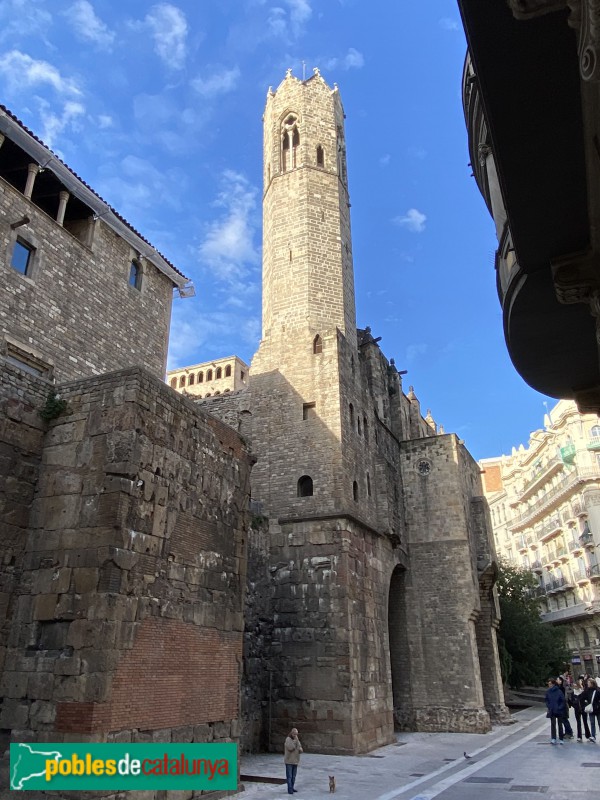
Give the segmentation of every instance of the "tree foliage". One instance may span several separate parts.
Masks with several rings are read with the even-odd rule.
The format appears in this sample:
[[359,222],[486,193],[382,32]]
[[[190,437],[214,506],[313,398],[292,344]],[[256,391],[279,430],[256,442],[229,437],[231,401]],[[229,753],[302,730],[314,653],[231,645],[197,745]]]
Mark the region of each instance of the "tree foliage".
[[550,624],[542,622],[540,618],[540,600],[534,593],[538,583],[533,574],[505,561],[500,561],[497,585],[500,606],[501,620],[498,632],[498,642],[503,680],[514,689],[525,685],[538,686],[543,685],[549,676],[556,675],[563,671],[568,658],[564,631]]

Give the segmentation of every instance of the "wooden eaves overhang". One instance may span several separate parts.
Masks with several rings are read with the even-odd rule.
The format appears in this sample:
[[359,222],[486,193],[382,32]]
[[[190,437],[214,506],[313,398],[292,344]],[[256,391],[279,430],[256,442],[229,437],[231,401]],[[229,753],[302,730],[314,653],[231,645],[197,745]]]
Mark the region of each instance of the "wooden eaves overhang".
[[173,265],[79,177],[54,153],[36,137],[5,107],[0,106],[0,133],[17,146],[42,168],[52,173],[69,194],[89,208],[91,213],[131,245],[133,249],[169,278],[181,296],[185,297],[193,295],[193,286],[190,280]]

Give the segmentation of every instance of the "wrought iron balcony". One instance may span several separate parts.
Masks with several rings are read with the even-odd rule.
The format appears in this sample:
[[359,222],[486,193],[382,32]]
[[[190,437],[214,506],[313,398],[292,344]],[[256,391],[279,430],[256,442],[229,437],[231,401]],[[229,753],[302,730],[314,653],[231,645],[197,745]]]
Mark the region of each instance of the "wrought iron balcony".
[[575,581],[579,583],[588,582],[589,578],[586,568],[577,568],[573,570],[573,576]]
[[593,534],[589,531],[584,533],[579,537],[580,541],[583,546],[587,546],[594,545],[594,541]]
[[600,564],[594,564],[587,568],[586,572],[588,577],[592,580],[600,580]]
[[569,541],[568,546],[570,552],[576,552],[582,550],[583,546],[583,544],[578,540],[571,540],[573,541]]
[[588,450],[600,450],[600,437],[593,437],[588,441],[586,446]]
[[542,570],[542,563],[540,560],[536,560],[531,563],[530,568],[532,571],[537,572],[541,572]]

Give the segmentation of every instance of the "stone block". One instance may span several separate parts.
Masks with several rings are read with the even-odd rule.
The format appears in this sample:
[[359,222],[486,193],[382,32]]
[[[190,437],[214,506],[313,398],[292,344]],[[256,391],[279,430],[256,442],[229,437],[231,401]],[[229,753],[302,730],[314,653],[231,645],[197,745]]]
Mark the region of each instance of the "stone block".
[[13,672],[9,671],[5,671],[0,682],[0,696],[7,698],[22,699],[27,696],[27,685],[28,677],[26,673]]
[[31,724],[34,729],[40,724],[49,724],[54,722],[56,715],[56,707],[54,703],[40,700],[32,703],[30,710],[30,716]]
[[194,735],[194,742],[199,743],[206,743],[214,741],[214,734],[213,727],[208,724],[195,725],[193,729]]
[[56,675],[67,676],[78,676],[82,671],[81,658],[77,655],[69,657],[59,657],[55,663],[54,672]]
[[58,599],[57,594],[41,594],[35,598],[33,613],[33,620],[49,620],[54,618]]
[[11,729],[26,728],[29,718],[29,704],[26,702],[9,698],[5,698],[0,712],[0,728]]
[[[54,685],[54,674],[34,672],[32,673],[27,673],[28,684],[27,685],[27,693],[30,699],[35,700],[47,700],[51,699]],[[28,660],[33,661],[33,659]]]
[[227,739],[231,738],[231,722],[215,722],[213,725],[214,739],[217,740]]
[[79,594],[84,594],[95,591],[97,587],[99,574],[98,569],[92,568],[77,568],[73,570],[74,591]]

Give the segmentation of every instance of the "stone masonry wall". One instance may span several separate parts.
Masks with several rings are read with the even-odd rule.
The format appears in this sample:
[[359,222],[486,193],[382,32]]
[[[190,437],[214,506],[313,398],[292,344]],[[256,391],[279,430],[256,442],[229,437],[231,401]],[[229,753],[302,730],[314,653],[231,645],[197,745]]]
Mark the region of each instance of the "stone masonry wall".
[[[8,636],[16,599],[15,592],[19,583],[29,521],[29,513],[38,479],[44,435],[47,426],[39,415],[39,409],[44,406],[51,384],[46,380],[29,375],[0,359],[0,629],[0,676],[3,672]],[[0,737],[0,753],[6,742]]]
[[[141,292],[128,284],[130,264],[135,254],[131,246],[100,221],[95,222],[91,248],[85,245],[4,180],[0,179],[0,276],[3,292],[0,308],[0,342],[5,333],[40,352],[45,360],[53,364],[55,377],[60,382],[140,364],[160,378],[165,370],[173,283],[148,261],[144,259]],[[25,276],[10,266],[15,239],[17,235],[36,248],[31,275]],[[32,220],[26,225],[11,231],[10,223],[26,215]]]
[[61,396],[69,403],[66,412],[49,424],[24,551],[17,560],[20,577],[1,686],[4,699],[0,715],[0,727],[11,730],[14,740],[204,741],[238,739],[240,730],[239,692],[243,634],[243,598],[245,587],[250,458],[236,432],[201,411],[142,369],[133,369],[60,386]]

